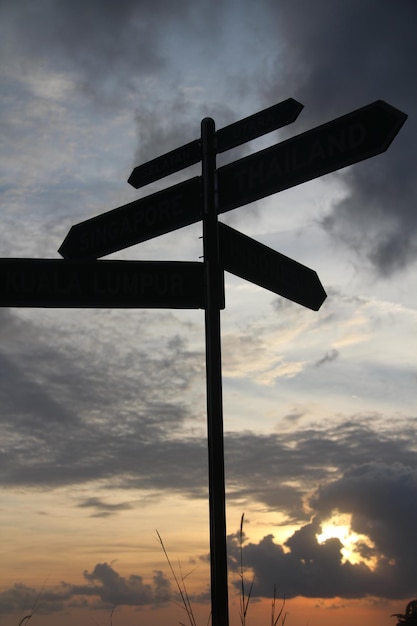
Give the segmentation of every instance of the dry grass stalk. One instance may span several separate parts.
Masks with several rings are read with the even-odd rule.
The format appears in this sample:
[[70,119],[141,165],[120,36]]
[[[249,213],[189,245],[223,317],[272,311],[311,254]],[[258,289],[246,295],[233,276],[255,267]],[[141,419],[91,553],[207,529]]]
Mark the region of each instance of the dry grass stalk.
[[283,612],[286,600],[285,595],[284,595],[281,607],[276,618],[275,619],[276,597],[276,586],[274,583],[274,593],[272,602],[271,619],[271,626],[277,626],[280,619],[281,617],[281,626],[284,626],[286,620],[287,614],[286,612],[283,616]]
[[[186,611],[190,626],[197,626],[197,625],[188,593],[185,582],[185,579],[193,572],[189,572],[187,575],[183,576],[180,563],[179,566],[181,577],[181,581],[177,576],[167,552],[165,546],[161,537],[158,531],[156,530],[157,535],[163,551],[169,566],[177,587],[178,591],[180,595],[182,604],[175,602],[176,605],[181,607]],[[182,622],[178,622],[181,626],[185,626]]]
[[253,588],[254,582],[254,578],[252,579],[249,590],[248,594],[246,595],[244,576],[243,555],[243,549],[244,535],[243,531],[244,517],[244,513],[242,513],[239,532],[239,540],[240,562],[240,573],[239,573],[241,584],[240,609],[240,619],[242,626],[245,626],[246,622],[246,618],[248,610]]

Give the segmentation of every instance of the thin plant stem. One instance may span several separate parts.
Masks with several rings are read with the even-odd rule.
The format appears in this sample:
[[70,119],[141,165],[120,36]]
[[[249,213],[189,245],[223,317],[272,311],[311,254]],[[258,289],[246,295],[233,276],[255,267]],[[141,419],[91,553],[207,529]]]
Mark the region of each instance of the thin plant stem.
[[246,595],[244,577],[243,552],[243,547],[244,535],[243,531],[244,517],[244,513],[242,513],[239,532],[239,541],[240,563],[241,594],[240,603],[240,618],[242,626],[245,626],[246,622],[246,618],[248,610],[253,588],[254,583],[254,579],[252,579],[248,594]]
[[[157,535],[166,559],[167,561],[174,579],[182,601],[182,605],[175,602],[178,606],[182,606],[182,607],[186,612],[191,626],[197,626],[195,618],[193,612],[191,603],[188,594],[185,583],[185,577],[181,574],[181,584],[178,578],[173,567],[162,539],[157,529],[156,531]],[[185,626],[180,622],[179,622],[181,626]]]
[[[272,602],[271,619],[271,626],[277,626],[278,623],[282,615],[284,608],[286,600],[285,595],[284,595],[281,607],[276,618],[275,618],[276,596],[276,586],[274,583],[274,593]],[[281,622],[282,626],[284,626],[286,620],[287,614],[286,614],[282,617]]]
[[19,626],[23,626],[25,622],[29,621],[36,612],[38,608],[39,599],[47,581],[47,579],[45,579],[45,580],[41,588],[41,589],[37,595],[33,606],[30,613],[22,618],[19,623]]

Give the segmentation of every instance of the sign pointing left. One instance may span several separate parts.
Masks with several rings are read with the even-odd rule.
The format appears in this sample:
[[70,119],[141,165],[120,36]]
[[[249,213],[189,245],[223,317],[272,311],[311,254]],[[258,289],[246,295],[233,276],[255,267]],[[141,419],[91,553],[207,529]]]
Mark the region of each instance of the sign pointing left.
[[[288,99],[227,126],[217,131],[217,152],[223,152],[258,137],[278,129],[295,121],[304,106],[292,98]],[[199,162],[202,158],[200,140],[195,140],[134,168],[127,182],[137,189]]]
[[9,258],[0,260],[0,306],[7,307],[89,308],[168,308],[201,309],[205,308],[204,275],[203,264],[198,262],[128,261],[67,261],[59,259],[33,259]]
[[71,227],[58,251],[66,259],[95,259],[146,240],[197,222],[200,218],[200,177],[195,177],[186,181],[89,219]]
[[198,163],[201,159],[201,149],[199,140],[195,140],[186,144],[163,155],[134,168],[127,182],[136,188],[144,186],[159,179],[179,171],[187,167]]

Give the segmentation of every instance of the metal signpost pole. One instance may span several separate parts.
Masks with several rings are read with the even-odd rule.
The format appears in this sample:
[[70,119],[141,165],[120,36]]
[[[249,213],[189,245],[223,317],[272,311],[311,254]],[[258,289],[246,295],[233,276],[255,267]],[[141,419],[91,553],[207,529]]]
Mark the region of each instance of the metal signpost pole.
[[211,118],[204,118],[201,124],[203,196],[203,234],[204,258],[206,273],[206,299],[205,318],[206,352],[207,406],[209,480],[210,536],[212,626],[228,626],[228,595],[225,494],[222,389],[220,320],[220,309],[224,307],[224,290],[223,271],[220,266],[218,232],[216,186],[215,125]]

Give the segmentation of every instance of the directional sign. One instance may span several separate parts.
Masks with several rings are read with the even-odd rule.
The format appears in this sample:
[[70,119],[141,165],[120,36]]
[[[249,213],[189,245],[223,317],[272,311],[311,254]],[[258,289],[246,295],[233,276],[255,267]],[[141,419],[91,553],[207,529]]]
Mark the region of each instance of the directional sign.
[[204,264],[197,262],[106,261],[68,261],[57,259],[13,259],[0,259],[0,306],[6,307],[104,308],[169,308],[200,309],[205,307],[204,278]]
[[220,261],[225,270],[306,307],[318,311],[327,296],[315,271],[273,250],[266,246],[219,222],[219,247]]
[[102,214],[71,227],[71,228],[58,251],[65,259],[95,259],[127,247],[196,222],[200,219],[200,177],[195,177],[184,182],[170,187],[164,190]]
[[[222,213],[376,155],[386,150],[407,118],[405,114],[382,101],[377,101],[351,113],[266,149],[222,167],[218,171],[218,212]],[[201,177],[194,177],[184,182],[108,212],[76,225],[71,228],[59,250],[60,254],[67,259],[95,259],[201,220]]]
[[140,166],[135,167],[127,182],[137,189],[143,186],[197,163],[201,160],[201,149],[199,140],[195,140],[167,153]]
[[[294,99],[290,98],[284,101],[220,129],[217,133],[217,152],[220,153],[284,126],[295,121],[304,106]],[[197,163],[201,160],[201,146],[199,140],[195,140],[169,152],[140,166],[134,168],[127,182],[136,189]]]
[[263,135],[278,129],[295,121],[303,108],[303,105],[291,98],[272,106],[257,113],[229,125],[217,131],[217,152],[220,153]]
[[380,100],[311,130],[222,167],[218,171],[219,214],[347,166],[386,151],[407,118],[406,114]]

